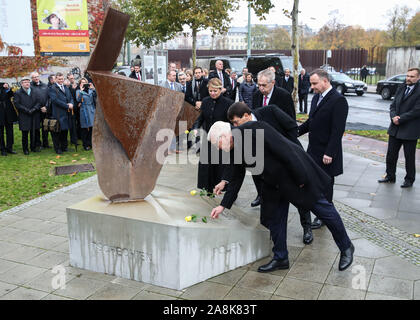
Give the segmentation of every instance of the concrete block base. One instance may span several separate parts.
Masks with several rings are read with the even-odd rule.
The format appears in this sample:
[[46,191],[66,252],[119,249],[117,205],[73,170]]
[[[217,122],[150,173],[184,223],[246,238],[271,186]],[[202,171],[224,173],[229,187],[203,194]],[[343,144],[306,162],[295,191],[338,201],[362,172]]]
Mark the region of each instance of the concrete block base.
[[[245,265],[270,255],[271,245],[268,230],[259,224],[259,215],[250,215],[234,207],[216,221],[208,217],[216,202],[199,196],[192,197],[184,192],[158,185],[150,196],[140,202],[112,203],[101,196],[94,197],[67,208],[68,227],[70,247],[70,264],[75,267],[108,274],[178,290],[180,290],[218,275]],[[185,216],[194,214],[200,216],[196,223],[185,221]],[[200,221],[205,215],[208,219],[208,224]]]

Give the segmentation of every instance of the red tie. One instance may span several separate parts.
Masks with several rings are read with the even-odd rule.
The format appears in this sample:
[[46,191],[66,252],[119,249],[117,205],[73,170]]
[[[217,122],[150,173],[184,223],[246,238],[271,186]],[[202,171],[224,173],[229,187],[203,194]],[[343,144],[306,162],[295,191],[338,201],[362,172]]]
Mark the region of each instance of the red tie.
[[138,80],[140,80],[140,74],[139,73],[137,74]]
[[265,96],[264,97],[264,101],[263,106],[267,106],[267,98],[269,97]]

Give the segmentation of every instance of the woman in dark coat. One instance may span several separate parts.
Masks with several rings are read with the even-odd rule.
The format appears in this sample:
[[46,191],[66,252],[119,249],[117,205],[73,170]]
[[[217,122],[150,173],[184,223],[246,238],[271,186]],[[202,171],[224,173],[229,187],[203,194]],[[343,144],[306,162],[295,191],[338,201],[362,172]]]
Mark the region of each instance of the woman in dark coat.
[[[200,156],[200,160],[198,168],[198,182],[197,187],[212,192],[215,186],[221,181],[224,168],[222,164],[222,159],[223,151],[220,151],[209,143],[207,139],[207,134],[210,128],[215,122],[220,121],[229,122],[227,115],[227,111],[234,102],[228,98],[224,97],[221,93],[223,87],[220,79],[214,78],[209,81],[208,86],[210,96],[203,99],[201,107],[201,114],[193,125],[193,129],[196,135],[200,127],[205,131],[205,136],[201,136]],[[219,154],[218,161],[215,160]]]
[[[17,153],[13,149],[14,137],[13,128],[13,124],[17,119],[17,115],[15,110],[12,104],[11,99],[13,96],[13,91],[9,87],[8,83],[0,83],[0,147],[2,156],[7,156],[7,152],[12,154]],[[6,142],[5,144],[4,137],[4,130],[6,133]]]
[[244,102],[247,104],[250,109],[253,109],[252,102],[254,93],[256,92],[257,88],[252,78],[252,74],[248,73],[244,73],[244,82],[240,85],[239,90],[239,101]]

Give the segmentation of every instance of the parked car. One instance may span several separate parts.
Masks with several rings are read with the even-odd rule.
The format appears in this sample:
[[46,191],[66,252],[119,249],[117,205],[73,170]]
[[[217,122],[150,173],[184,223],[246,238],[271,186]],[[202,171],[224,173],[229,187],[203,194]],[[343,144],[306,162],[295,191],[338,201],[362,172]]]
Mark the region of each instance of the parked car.
[[331,79],[331,83],[334,88],[341,94],[344,95],[347,93],[356,93],[358,96],[362,96],[367,90],[367,84],[361,81],[351,79],[349,76],[343,73],[334,72],[330,72]]
[[382,80],[378,81],[376,89],[376,93],[381,95],[382,99],[384,100],[388,100],[392,98],[395,94],[397,90],[400,85],[405,83],[406,79],[406,75],[404,74],[399,74],[401,75],[396,75],[386,80]]
[[[280,54],[267,54],[265,55],[252,55],[248,58],[247,63],[247,67],[249,72],[253,74],[255,78],[259,72],[271,66],[275,66],[276,72],[280,75],[284,75],[284,70],[287,69],[293,70],[293,56],[287,56]],[[299,68],[298,66],[299,71],[303,68],[299,61]]]
[[131,73],[130,66],[117,66],[119,67],[115,67],[112,71],[114,73],[118,73],[122,72],[123,73],[128,77]]

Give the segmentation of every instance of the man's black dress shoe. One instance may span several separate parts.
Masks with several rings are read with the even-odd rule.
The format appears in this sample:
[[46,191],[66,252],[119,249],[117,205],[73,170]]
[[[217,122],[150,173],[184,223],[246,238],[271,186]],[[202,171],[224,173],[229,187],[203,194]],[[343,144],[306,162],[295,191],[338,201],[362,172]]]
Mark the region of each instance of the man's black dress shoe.
[[268,264],[261,266],[258,268],[258,272],[263,272],[261,273],[269,272],[281,269],[289,269],[289,259],[279,260],[272,259]]
[[396,178],[394,177],[395,178],[391,178],[387,176],[385,178],[378,180],[378,183],[394,183],[396,182]]
[[10,154],[17,154],[17,152],[13,150],[9,149],[7,149],[6,152]]
[[303,243],[307,245],[311,244],[313,241],[313,236],[312,229],[310,228],[304,228]]
[[27,150],[25,150],[23,151],[24,155],[29,155],[29,151]]
[[343,271],[349,267],[352,264],[353,260],[353,254],[355,249],[352,243],[350,247],[350,248],[342,252],[341,252],[339,264],[339,271]]
[[57,149],[56,152],[56,154],[62,154],[62,150],[61,149]]
[[401,188],[409,188],[413,186],[413,182],[411,182],[407,180],[405,180],[403,184],[402,183]]
[[260,205],[260,196],[256,196],[258,197],[252,202],[251,203],[251,207],[256,207]]
[[7,152],[5,151],[1,151],[1,155],[3,156],[7,156]]
[[316,217],[314,220],[315,221],[311,224],[311,228],[314,229],[318,229],[325,225],[321,220]]

